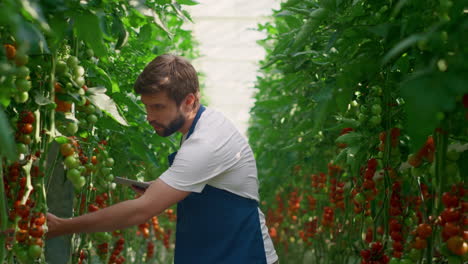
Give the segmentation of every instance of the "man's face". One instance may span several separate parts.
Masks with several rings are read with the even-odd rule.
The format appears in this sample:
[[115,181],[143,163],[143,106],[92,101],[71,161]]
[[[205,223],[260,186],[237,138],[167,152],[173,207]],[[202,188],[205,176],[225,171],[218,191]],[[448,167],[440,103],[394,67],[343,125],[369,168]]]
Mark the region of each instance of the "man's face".
[[174,100],[170,99],[165,92],[161,92],[153,94],[145,95],[141,95],[141,100],[146,107],[147,115],[147,120],[153,127],[158,135],[165,137],[169,136],[177,131],[182,128],[185,123],[186,119],[181,110],[176,104]]

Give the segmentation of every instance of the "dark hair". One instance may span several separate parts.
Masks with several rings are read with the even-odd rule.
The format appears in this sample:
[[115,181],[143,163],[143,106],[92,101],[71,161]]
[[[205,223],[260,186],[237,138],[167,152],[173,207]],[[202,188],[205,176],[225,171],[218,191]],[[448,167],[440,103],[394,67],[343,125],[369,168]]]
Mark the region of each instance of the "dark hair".
[[[166,54],[158,56],[149,63],[138,77],[134,85],[134,89],[137,94],[153,94],[163,91],[167,92],[167,96],[175,101],[179,106],[188,94],[192,93],[198,96],[199,88],[199,83],[197,73],[196,71],[189,61],[182,57],[171,54]],[[197,105],[198,100],[196,102]]]

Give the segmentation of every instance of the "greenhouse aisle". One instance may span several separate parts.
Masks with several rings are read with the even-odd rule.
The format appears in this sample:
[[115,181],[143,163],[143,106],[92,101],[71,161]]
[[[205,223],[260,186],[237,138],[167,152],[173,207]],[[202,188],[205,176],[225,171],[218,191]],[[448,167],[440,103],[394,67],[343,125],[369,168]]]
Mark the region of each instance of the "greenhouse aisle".
[[256,78],[258,66],[258,61],[264,58],[265,52],[263,48],[257,45],[256,41],[265,38],[266,34],[255,30],[258,24],[268,21],[273,9],[278,9],[280,0],[265,0],[253,1],[241,0],[229,1],[201,0],[199,5],[191,6],[187,8],[195,22],[184,25],[193,31],[196,39],[199,43],[201,57],[194,61],[194,66],[206,76],[204,81],[205,93],[210,105],[226,114],[245,135],[247,130],[249,117],[249,111],[253,104],[254,82]]

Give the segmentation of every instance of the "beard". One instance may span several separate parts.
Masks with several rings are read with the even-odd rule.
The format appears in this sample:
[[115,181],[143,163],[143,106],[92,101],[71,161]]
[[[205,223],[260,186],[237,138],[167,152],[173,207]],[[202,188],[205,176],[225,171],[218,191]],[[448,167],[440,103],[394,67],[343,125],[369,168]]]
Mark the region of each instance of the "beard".
[[167,137],[178,131],[184,124],[186,120],[186,118],[181,114],[179,114],[175,119],[170,122],[168,126],[165,126],[161,124],[155,122],[156,125],[163,128],[161,132],[158,132],[156,129],[156,133],[160,136],[165,137]]

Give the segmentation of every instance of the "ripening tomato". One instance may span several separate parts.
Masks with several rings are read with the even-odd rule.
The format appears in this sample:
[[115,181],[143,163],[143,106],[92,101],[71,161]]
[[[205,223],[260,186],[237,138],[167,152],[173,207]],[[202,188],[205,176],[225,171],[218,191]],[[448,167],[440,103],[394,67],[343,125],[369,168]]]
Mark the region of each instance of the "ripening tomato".
[[46,217],[45,217],[44,213],[40,212],[36,212],[33,216],[32,218],[32,222],[36,225],[38,226],[42,226],[45,222],[46,221]]
[[21,243],[26,241],[28,238],[28,231],[23,229],[21,229],[17,231],[15,237],[16,237],[16,241]]
[[16,54],[16,49],[13,45],[9,44],[4,44],[5,52],[8,59],[11,60],[15,58]]
[[32,237],[39,238],[43,236],[44,232],[43,228],[41,227],[43,226],[39,226],[35,225],[30,228],[29,233]]
[[415,238],[415,242],[413,243],[413,247],[416,249],[425,249],[427,247],[427,243],[426,239],[422,238],[418,236]]
[[32,239],[31,237],[29,244],[32,245],[38,245],[39,247],[43,247],[44,243],[42,239],[43,238],[37,238],[33,237]]
[[417,229],[418,236],[424,239],[425,239],[431,236],[432,231],[432,227],[428,224],[426,223],[422,223],[424,224],[420,224]]
[[63,156],[67,157],[71,155],[75,152],[71,144],[67,143],[65,143],[60,146],[60,151]]
[[33,125],[30,123],[25,123],[20,125],[20,132],[24,134],[29,134],[33,132]]
[[466,255],[464,254],[468,253],[468,243],[465,241],[459,236],[454,236],[447,240],[447,246],[450,251],[455,254],[461,256]]

